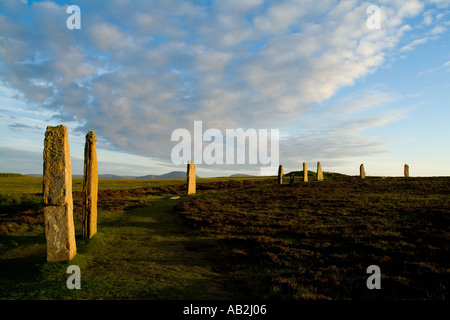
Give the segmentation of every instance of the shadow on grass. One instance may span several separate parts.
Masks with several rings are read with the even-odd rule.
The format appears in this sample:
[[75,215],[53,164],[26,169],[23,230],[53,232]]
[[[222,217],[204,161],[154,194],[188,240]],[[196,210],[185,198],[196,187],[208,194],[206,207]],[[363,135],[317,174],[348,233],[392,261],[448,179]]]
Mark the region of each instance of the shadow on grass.
[[[191,231],[183,225],[182,220],[172,209],[178,201],[158,198],[146,200],[146,205],[137,208],[98,214],[98,232],[90,239],[81,237],[81,223],[75,220],[77,254],[71,261],[59,263],[46,263],[45,237],[42,227],[0,237],[0,299],[183,299],[230,299],[230,295],[223,287],[224,278],[212,269],[212,263],[209,256],[213,253],[213,245],[206,240],[196,238]],[[66,270],[69,265],[80,266],[82,290],[67,290],[66,283],[68,276]],[[200,248],[211,248],[205,251]]]
[[42,255],[42,253],[36,253],[23,257],[14,258],[6,259],[0,259],[0,270],[2,271],[0,274],[0,282],[4,283],[4,282],[28,281],[32,281],[40,279],[39,265],[45,264],[45,256]]
[[5,248],[0,250],[11,249],[15,247],[24,246],[35,244],[45,244],[45,238],[44,234],[40,235],[10,235],[4,236],[0,238],[0,245]]

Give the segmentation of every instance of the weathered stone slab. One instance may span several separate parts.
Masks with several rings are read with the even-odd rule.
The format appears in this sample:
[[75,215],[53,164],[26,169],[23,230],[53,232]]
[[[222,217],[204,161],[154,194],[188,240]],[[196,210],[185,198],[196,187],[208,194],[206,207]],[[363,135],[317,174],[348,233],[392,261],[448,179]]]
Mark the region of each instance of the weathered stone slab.
[[307,163],[303,163],[303,180],[304,182],[308,182],[308,168]]
[[360,177],[361,179],[365,179],[365,171],[364,166],[362,163],[360,166]]
[[323,181],[323,173],[322,168],[320,162],[318,162],[317,165],[317,181]]
[[191,161],[189,161],[187,165],[187,194],[195,194],[196,192],[196,168],[195,164]]
[[404,167],[404,176],[408,178],[409,176],[409,165],[405,164]]
[[66,204],[58,206],[44,206],[44,215],[45,233],[47,252],[47,262],[57,262],[70,261],[76,254],[76,250],[75,235],[73,219],[73,206],[70,202]]
[[66,126],[59,126],[55,127],[47,127],[47,130],[45,134],[43,159],[44,163],[43,190],[43,197],[44,205],[63,205],[72,201],[72,179],[68,133]]
[[281,184],[279,185],[283,184],[283,166],[281,165],[279,166],[278,175],[278,184]]
[[75,235],[73,217],[72,178],[68,133],[66,126],[58,126],[56,127],[48,127],[45,135],[43,156],[44,160],[43,196],[44,204],[44,223],[48,262],[59,262],[71,260],[76,254],[76,250]]
[[98,189],[98,170],[96,146],[97,139],[94,131],[89,131],[86,137],[85,149],[84,168],[83,193],[83,237],[90,238],[97,232],[97,211]]

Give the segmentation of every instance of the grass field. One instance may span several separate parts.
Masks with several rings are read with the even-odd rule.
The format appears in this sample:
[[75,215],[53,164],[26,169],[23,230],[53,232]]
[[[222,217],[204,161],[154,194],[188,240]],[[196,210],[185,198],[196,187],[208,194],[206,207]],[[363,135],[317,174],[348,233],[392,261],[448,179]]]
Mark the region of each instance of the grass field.
[[[178,204],[177,209],[196,230],[218,240],[221,246],[221,255],[215,254],[221,273],[226,275],[245,297],[288,299],[448,299],[450,272],[450,178],[378,178],[362,180],[350,177],[346,179],[288,185],[276,185],[243,191],[236,191],[218,195],[209,195]],[[367,269],[371,265],[377,265],[381,268],[383,290],[368,290],[366,285]]]
[[[298,177],[295,184],[276,185],[276,178],[215,178],[198,180],[197,195],[185,196],[185,180],[99,180],[98,233],[90,240],[80,238],[82,224],[81,179],[73,180],[74,216],[78,254],[72,261],[63,263],[46,263],[42,200],[42,178],[2,174],[0,180],[0,299],[240,299],[368,299],[395,300],[411,299],[442,300],[449,298],[450,274],[450,178],[368,178],[364,180],[335,174],[325,174],[326,181],[316,183],[311,175],[309,183],[300,183]],[[82,290],[68,290],[66,268],[73,263],[81,268]],[[369,290],[366,285],[368,265],[378,265],[381,270],[381,290]]]

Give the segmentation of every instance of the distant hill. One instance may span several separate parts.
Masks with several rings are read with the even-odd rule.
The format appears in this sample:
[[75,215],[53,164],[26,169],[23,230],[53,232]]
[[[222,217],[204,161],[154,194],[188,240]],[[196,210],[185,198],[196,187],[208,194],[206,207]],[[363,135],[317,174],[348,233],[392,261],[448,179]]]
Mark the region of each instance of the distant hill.
[[235,175],[230,175],[230,177],[254,177],[256,176],[244,174],[233,174]]
[[135,177],[138,179],[183,179],[187,177],[187,173],[184,171],[173,171],[168,173],[160,175],[150,175]]
[[[99,179],[182,179],[186,178],[186,172],[182,171],[174,171],[164,174],[160,175],[156,175],[134,176],[123,176],[111,174],[101,174],[99,175]],[[42,177],[44,175],[40,174],[26,174],[26,176],[38,177]],[[78,175],[74,174],[71,178],[83,178],[83,175]],[[19,174],[13,174],[5,173],[2,175],[21,175]],[[198,175],[197,178],[199,178]]]
[[25,174],[25,176],[36,177],[41,177],[44,175],[42,174]]
[[[186,179],[186,171],[173,171],[168,173],[160,175],[131,176],[123,176],[111,174],[100,174],[99,179]],[[349,175],[342,174],[333,172],[323,172],[325,179],[337,179],[345,177],[349,177]],[[292,172],[297,177],[303,177],[303,171],[293,171],[285,174],[283,176],[289,178]],[[23,174],[11,173],[0,173],[0,176],[7,177],[16,176],[20,176]],[[243,174],[233,174],[228,177],[256,177],[258,176]],[[308,177],[312,180],[316,178],[316,172],[312,171],[308,171]],[[24,176],[38,177],[42,177],[42,174],[27,174]],[[71,176],[74,178],[83,178],[83,175],[77,175],[75,174]],[[195,177],[200,178],[198,175]]]
[[[34,177],[43,177],[43,174],[25,174],[25,176]],[[78,175],[74,174],[73,176],[72,174],[72,178],[83,178],[83,175]]]
[[22,176],[22,174],[14,173],[0,173],[0,177],[17,177]]
[[100,176],[99,174],[99,179],[134,179],[137,177],[131,176],[122,176],[110,174],[101,174]]

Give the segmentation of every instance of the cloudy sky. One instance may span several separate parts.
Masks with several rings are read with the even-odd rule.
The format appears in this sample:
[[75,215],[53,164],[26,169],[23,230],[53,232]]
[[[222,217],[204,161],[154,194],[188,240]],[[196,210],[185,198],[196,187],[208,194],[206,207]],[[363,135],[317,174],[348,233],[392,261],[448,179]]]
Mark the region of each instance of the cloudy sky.
[[[345,1],[323,0],[275,1],[253,0],[204,1],[84,0],[50,1],[0,0],[0,172],[42,173],[42,152],[46,127],[63,124],[69,128],[73,174],[82,174],[85,136],[89,129],[96,131],[100,174],[136,175],[159,174],[186,168],[172,163],[171,151],[178,142],[170,140],[173,130],[183,127],[193,133],[194,121],[202,121],[203,130],[213,128],[225,133],[226,129],[279,129],[279,160],[286,172],[302,169],[302,163],[307,162],[312,171],[320,160],[323,170],[356,175],[364,162],[367,175],[395,176],[403,174],[403,164],[409,163],[412,176],[450,175],[450,0],[420,0]],[[198,176],[225,176],[236,173],[258,174],[261,165],[201,164],[197,166]],[[81,11],[81,29],[67,29],[67,5],[78,5]],[[367,9],[374,4],[380,9],[379,29],[374,11]]]

